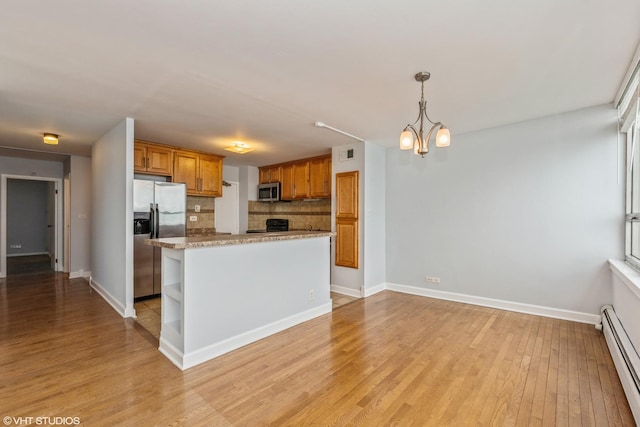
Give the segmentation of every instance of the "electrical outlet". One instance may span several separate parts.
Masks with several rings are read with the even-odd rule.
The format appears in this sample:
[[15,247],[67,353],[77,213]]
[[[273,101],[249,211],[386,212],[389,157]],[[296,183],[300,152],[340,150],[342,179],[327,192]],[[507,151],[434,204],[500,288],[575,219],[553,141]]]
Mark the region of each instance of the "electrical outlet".
[[308,296],[309,301],[313,301],[315,298],[315,294],[314,289],[310,289],[309,292],[309,298]]
[[440,278],[438,277],[426,276],[425,278],[425,282],[435,284],[440,284]]
[[194,207],[195,212],[200,212],[201,210],[201,205],[197,204]]
[[190,216],[189,219],[189,221],[194,222],[196,222],[198,218],[198,217],[194,215],[195,216]]

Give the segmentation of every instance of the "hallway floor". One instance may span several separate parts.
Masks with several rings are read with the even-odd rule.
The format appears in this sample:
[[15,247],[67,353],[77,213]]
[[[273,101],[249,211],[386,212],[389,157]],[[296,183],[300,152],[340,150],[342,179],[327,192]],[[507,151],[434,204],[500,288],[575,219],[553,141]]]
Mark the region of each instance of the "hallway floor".
[[51,260],[48,254],[42,255],[14,256],[7,257],[7,274],[11,276],[16,275],[31,274],[35,273],[52,272],[51,265]]

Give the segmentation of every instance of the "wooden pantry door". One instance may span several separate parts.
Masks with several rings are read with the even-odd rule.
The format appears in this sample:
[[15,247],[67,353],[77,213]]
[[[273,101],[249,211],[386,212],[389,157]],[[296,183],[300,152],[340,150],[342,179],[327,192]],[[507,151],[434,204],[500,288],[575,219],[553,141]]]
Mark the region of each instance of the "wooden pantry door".
[[358,268],[359,250],[359,220],[358,216],[359,208],[359,171],[336,173],[336,250],[335,265],[352,268]]

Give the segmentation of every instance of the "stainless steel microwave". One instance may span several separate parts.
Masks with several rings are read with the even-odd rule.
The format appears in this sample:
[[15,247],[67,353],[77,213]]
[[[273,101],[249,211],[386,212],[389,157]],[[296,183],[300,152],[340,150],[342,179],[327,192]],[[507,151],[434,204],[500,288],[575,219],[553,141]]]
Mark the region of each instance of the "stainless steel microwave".
[[258,201],[269,202],[280,201],[280,183],[269,183],[267,184],[262,184],[258,185]]

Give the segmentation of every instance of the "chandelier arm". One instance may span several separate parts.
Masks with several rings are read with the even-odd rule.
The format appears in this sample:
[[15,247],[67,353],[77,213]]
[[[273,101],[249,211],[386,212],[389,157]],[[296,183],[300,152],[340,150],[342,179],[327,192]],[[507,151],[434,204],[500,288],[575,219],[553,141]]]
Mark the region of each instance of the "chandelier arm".
[[428,146],[430,142],[431,136],[434,130],[439,126],[440,128],[442,127],[442,123],[440,122],[438,122],[433,124],[428,133],[426,139],[425,137],[425,142],[427,149],[426,151],[428,152]]
[[408,124],[404,129],[404,131],[408,130],[408,129],[412,131],[416,138],[417,139],[419,139],[419,135],[417,131],[413,125],[414,124]]
[[417,124],[420,120],[422,116],[422,107],[419,101],[419,111],[418,115],[416,119],[413,123],[413,125]]
[[438,123],[441,123],[439,122],[435,122],[430,119],[426,111],[426,102],[425,105],[424,114],[427,120],[433,125],[434,125]]

